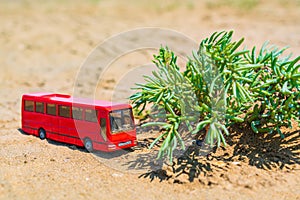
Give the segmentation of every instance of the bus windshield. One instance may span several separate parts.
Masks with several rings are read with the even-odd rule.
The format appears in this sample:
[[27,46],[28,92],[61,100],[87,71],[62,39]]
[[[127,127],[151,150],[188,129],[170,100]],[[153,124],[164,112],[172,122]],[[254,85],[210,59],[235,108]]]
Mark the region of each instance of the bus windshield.
[[110,112],[110,117],[111,133],[113,134],[122,132],[134,129],[134,122],[133,124],[131,109],[123,109],[121,110],[117,110]]

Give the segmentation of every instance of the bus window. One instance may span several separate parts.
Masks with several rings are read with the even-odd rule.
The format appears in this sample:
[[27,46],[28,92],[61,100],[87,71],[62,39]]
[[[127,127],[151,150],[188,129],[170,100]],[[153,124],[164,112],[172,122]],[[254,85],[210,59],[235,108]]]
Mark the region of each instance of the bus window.
[[103,137],[104,141],[107,141],[106,130],[106,119],[104,118],[100,118],[101,133],[102,137]]
[[40,113],[44,113],[44,103],[40,102],[36,102],[36,112]]
[[73,119],[82,120],[82,115],[83,111],[82,113],[82,108],[74,107],[72,107],[72,111]]
[[52,115],[56,115],[56,105],[54,104],[47,104],[47,111],[46,109],[47,114]]
[[59,116],[63,117],[70,118],[70,107],[69,106],[65,106],[59,105]]
[[131,113],[131,109],[125,109],[123,110],[116,110],[111,112],[110,115],[111,130],[112,134],[117,133],[134,129],[134,127]]
[[24,104],[25,108],[25,111],[28,111],[33,112],[34,110],[34,102],[33,101],[25,100]]
[[123,126],[132,126],[133,124],[133,122],[131,118],[132,118],[131,115],[131,110],[129,109],[125,109],[127,110],[123,110],[123,117],[124,119]]
[[86,109],[85,112],[85,120],[88,121],[93,122],[97,122],[97,114],[96,110],[88,109]]

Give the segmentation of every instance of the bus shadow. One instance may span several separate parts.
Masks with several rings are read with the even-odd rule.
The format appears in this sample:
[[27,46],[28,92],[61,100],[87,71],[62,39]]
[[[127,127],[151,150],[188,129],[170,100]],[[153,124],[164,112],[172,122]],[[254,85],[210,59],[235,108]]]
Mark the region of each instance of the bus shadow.
[[[66,147],[72,150],[77,150],[85,153],[89,153],[84,147],[80,147],[75,145],[65,143],[52,140],[48,139],[45,140],[48,142],[48,143],[53,145]],[[25,132],[20,128],[16,129],[23,135],[36,137],[36,136],[29,134]]]
[[108,152],[97,150],[95,150],[91,152],[87,150],[83,147],[65,143],[52,140],[48,139],[46,139],[49,144],[52,144],[58,146],[63,146],[68,148],[72,150],[76,150],[84,153],[88,153],[93,154],[93,155],[103,159],[111,159],[123,156],[133,151],[130,149],[125,149],[117,151],[112,152]]
[[70,149],[75,151],[75,150],[85,153],[89,153],[84,147],[80,147],[72,144],[69,144],[65,143],[52,140],[48,139],[45,140],[48,142],[48,143],[53,145],[66,147]]
[[23,135],[30,135],[25,132],[20,128],[16,129]]
[[[46,140],[47,142],[51,144],[53,144],[59,146],[64,146],[74,150],[79,148],[73,145],[68,144],[55,141],[47,139]],[[25,132],[20,128],[16,129],[23,135],[37,137],[35,136],[34,136]]]
[[[90,153],[94,154],[94,155],[105,159],[109,159],[125,155],[134,151],[131,149],[125,149],[120,151],[110,152],[96,151],[90,152],[88,151],[83,147],[78,146],[66,143],[56,141],[48,139],[45,140],[48,142],[48,143],[53,145],[66,147],[72,150],[77,150],[86,153]],[[20,128],[17,129],[21,134],[29,136],[31,135],[25,132]]]
[[93,151],[92,154],[100,158],[105,159],[111,159],[124,156],[128,154],[133,151],[130,149],[122,149],[124,150],[119,150],[111,152],[97,151]]

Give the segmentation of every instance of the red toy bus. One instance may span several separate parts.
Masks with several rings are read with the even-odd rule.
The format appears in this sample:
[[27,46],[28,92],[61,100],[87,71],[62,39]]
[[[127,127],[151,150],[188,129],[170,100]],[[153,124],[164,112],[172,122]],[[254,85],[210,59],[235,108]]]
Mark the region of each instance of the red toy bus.
[[22,97],[22,130],[26,133],[37,136],[42,140],[46,138],[57,141],[72,144],[79,146],[83,146],[89,151],[97,150],[106,151],[113,151],[132,147],[137,145],[136,132],[132,111],[132,107],[128,104],[120,104],[104,101],[95,100],[80,98],[75,98],[68,95],[48,93],[35,93],[33,94],[24,94]]

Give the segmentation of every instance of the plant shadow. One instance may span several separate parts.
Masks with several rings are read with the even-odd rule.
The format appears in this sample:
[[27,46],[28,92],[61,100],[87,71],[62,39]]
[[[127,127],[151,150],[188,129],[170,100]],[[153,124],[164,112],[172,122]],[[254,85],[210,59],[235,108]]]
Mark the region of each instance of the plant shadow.
[[[155,179],[162,181],[171,179],[175,183],[181,183],[192,182],[196,179],[201,182],[206,180],[202,177],[211,176],[213,171],[217,170],[223,174],[232,163],[235,165],[241,162],[243,162],[260,169],[271,170],[294,169],[296,165],[300,165],[300,130],[295,130],[285,133],[285,138],[281,138],[278,134],[255,134],[251,129],[246,126],[240,126],[236,125],[230,128],[231,135],[226,137],[226,140],[228,145],[226,148],[222,146],[219,148],[208,148],[204,143],[202,147],[200,147],[193,145],[189,146],[182,156],[176,158],[171,165],[164,162],[163,167],[141,174],[138,178],[148,178],[151,182]],[[209,181],[203,184],[210,185]]]
[[278,168],[281,169],[286,168],[290,169],[290,165],[300,164],[300,130],[295,130],[291,132],[286,132],[284,138],[281,138],[278,133],[268,134],[255,134],[251,129],[244,127],[234,126],[231,131],[233,134],[226,138],[229,145],[233,147],[233,151],[232,155],[228,156],[220,155],[217,159],[221,159],[228,161],[236,161],[236,159],[240,161],[247,159],[249,165],[269,170]]
[[[197,178],[202,173],[205,177],[212,169],[210,163],[206,161],[210,155],[207,149],[202,149],[196,146],[189,146],[183,154],[177,158],[171,163],[166,160],[160,160],[161,168],[144,173],[139,176],[139,178],[145,178],[150,179],[151,183],[154,179],[158,179],[160,182],[162,181],[171,179],[175,183],[193,182],[195,178]],[[179,177],[184,177],[183,179]],[[202,155],[201,157],[198,155]]]
[[[163,177],[163,174],[159,171],[162,167],[164,161],[162,160],[157,160],[157,156],[158,152],[157,148],[151,149],[150,150],[148,145],[147,144],[146,146],[144,141],[139,141],[136,149],[134,153],[129,156],[127,156],[131,158],[126,160],[123,165],[124,167],[125,165],[128,170],[134,170],[138,172],[144,173],[145,171],[149,172],[153,172],[153,175],[150,176],[154,177],[156,176],[159,177]],[[153,139],[155,138],[150,138]]]
[[[156,179],[160,182],[171,179],[176,183],[182,183],[187,180],[180,180],[180,177],[185,176],[189,182],[193,182],[195,178],[201,174],[205,175],[212,170],[209,162],[208,164],[205,160],[210,153],[212,148],[206,146],[202,147],[192,144],[193,139],[197,139],[200,135],[191,135],[185,127],[181,127],[182,138],[185,142],[185,144],[189,144],[185,150],[182,150],[181,147],[176,148],[173,153],[174,158],[172,163],[170,163],[169,159],[165,157],[163,158],[157,159],[158,152],[162,142],[156,143],[153,148],[154,150],[150,151],[147,155],[139,154],[136,159],[127,164],[133,167],[140,166],[148,169],[148,171],[141,174],[139,178],[149,179],[151,182]],[[141,141],[140,140],[140,145],[145,148],[149,149],[150,144],[156,139],[152,137],[150,137]]]

